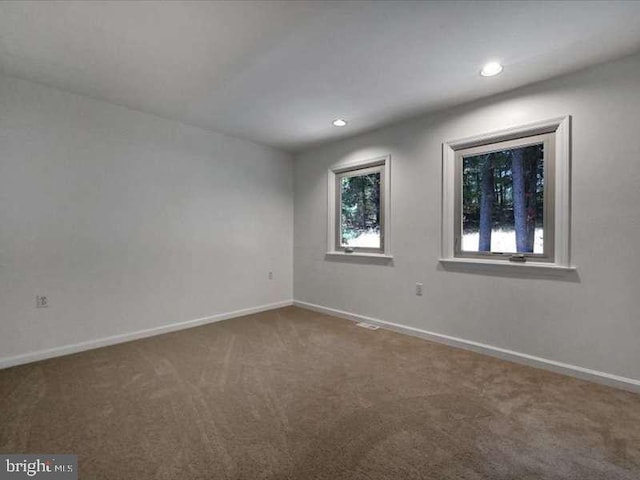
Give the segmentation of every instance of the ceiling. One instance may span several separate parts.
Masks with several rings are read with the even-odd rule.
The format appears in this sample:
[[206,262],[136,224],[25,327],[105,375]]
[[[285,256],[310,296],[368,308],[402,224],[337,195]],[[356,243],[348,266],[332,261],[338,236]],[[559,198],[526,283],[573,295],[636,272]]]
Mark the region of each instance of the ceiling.
[[[459,1],[455,2],[353,1],[264,1],[186,2],[181,1],[99,2],[0,2],[0,71],[11,76],[24,78],[190,124],[260,142],[294,152],[404,118],[472,100],[640,51],[640,2],[552,1]],[[506,68],[500,76],[486,79],[477,74],[483,62],[499,59]],[[350,121],[345,128],[334,128],[330,122],[339,116]]]

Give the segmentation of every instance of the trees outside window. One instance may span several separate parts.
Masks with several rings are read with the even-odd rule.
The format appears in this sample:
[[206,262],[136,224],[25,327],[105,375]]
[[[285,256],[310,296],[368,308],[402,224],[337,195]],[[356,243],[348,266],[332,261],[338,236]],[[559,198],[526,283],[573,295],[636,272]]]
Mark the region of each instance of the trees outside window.
[[474,266],[514,262],[525,263],[533,268],[550,267],[561,270],[571,270],[569,251],[570,234],[570,118],[568,116],[443,143],[442,262],[466,263]]
[[462,161],[462,222],[462,251],[490,252],[529,253],[544,254],[544,143],[532,145],[496,151],[477,155],[463,156]]
[[372,173],[345,175],[339,177],[340,199],[340,241],[342,246],[357,247],[381,248],[381,201],[380,188],[381,172],[377,171]]
[[389,257],[389,237],[387,227],[389,212],[388,196],[389,188],[390,158],[387,156],[368,160],[339,164],[329,170],[329,182],[328,186],[329,196],[329,253],[354,253]]

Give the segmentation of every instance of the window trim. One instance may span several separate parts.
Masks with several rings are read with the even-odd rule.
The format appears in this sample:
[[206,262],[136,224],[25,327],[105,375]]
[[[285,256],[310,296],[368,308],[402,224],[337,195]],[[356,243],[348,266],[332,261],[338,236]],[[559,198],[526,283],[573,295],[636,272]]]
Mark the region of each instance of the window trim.
[[[337,163],[328,170],[328,215],[327,254],[363,257],[392,258],[390,254],[390,234],[389,230],[390,208],[390,167],[391,159],[389,155],[369,159]],[[340,190],[337,186],[337,181],[347,173],[364,170],[381,171],[381,190],[380,194],[381,206],[381,248],[377,249],[362,247],[354,247],[352,252],[346,251],[345,247],[341,246],[339,236],[340,232],[338,223],[340,219]]]
[[[562,270],[573,270],[570,261],[570,115],[557,118],[443,143],[442,160],[442,194],[441,263],[471,264],[475,267],[486,265],[500,265],[530,270],[534,267],[545,267]],[[456,198],[462,189],[456,184],[461,181],[460,173],[457,167],[458,152],[477,147],[551,133],[555,134],[553,150],[554,164],[552,177],[545,169],[546,179],[552,180],[554,189],[553,197],[545,206],[545,216],[548,215],[547,205],[553,204],[553,255],[549,258],[527,258],[526,263],[517,263],[508,261],[513,254],[500,254],[460,255],[456,243],[456,225],[459,218],[456,214],[456,208],[460,208],[461,199]]]

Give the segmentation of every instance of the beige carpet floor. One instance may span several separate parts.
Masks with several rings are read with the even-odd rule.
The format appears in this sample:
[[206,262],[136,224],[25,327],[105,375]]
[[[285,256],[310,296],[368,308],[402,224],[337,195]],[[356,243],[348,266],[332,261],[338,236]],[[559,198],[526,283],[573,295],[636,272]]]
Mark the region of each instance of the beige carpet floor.
[[383,330],[371,331],[356,327],[355,323],[291,307],[0,371],[0,453],[77,453],[81,479],[233,479],[368,480],[391,479],[510,479],[638,480],[640,476],[640,395],[625,392]]

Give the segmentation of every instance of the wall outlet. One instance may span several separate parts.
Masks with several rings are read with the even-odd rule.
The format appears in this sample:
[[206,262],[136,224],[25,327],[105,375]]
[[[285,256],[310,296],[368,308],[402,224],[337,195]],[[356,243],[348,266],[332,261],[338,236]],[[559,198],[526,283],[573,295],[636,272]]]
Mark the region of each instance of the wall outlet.
[[269,271],[268,276],[269,280],[273,280],[273,272],[271,271]]
[[36,296],[36,308],[44,308],[48,307],[48,298],[45,296]]
[[423,284],[421,283],[416,283],[415,288],[415,294],[418,296],[422,296],[423,294]]

